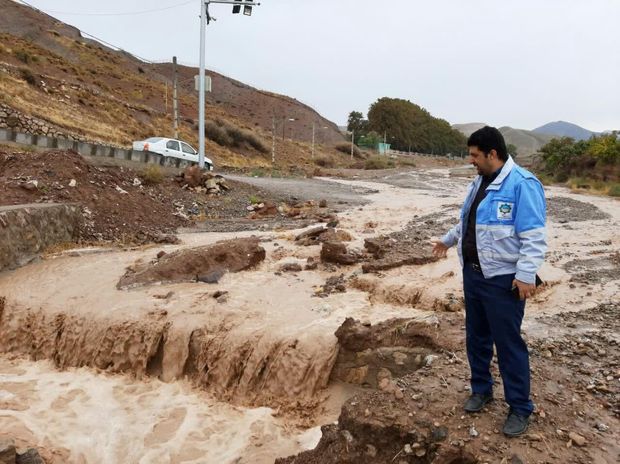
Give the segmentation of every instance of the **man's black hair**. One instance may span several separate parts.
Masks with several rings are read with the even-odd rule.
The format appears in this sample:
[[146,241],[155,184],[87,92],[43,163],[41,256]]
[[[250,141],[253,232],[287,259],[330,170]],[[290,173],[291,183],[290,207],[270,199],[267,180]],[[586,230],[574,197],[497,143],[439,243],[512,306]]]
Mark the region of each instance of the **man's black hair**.
[[504,138],[497,128],[489,126],[485,126],[471,134],[467,142],[467,146],[471,147],[475,146],[487,156],[493,148],[497,153],[499,159],[506,162],[508,158],[507,150]]

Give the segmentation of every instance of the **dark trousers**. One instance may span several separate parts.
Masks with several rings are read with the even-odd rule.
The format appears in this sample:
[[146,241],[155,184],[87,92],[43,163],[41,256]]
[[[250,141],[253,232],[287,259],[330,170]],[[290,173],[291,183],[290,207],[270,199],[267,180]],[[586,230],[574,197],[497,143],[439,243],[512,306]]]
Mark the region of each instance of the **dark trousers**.
[[516,414],[529,417],[533,410],[533,404],[530,398],[530,385],[529,352],[520,332],[526,302],[516,299],[511,292],[514,275],[504,275],[485,279],[482,273],[470,264],[465,264],[463,271],[466,312],[466,341],[467,353],[471,371],[471,381],[472,393],[487,394],[492,392],[493,380],[489,370],[493,354],[493,343],[496,347],[499,369],[503,382],[506,401]]

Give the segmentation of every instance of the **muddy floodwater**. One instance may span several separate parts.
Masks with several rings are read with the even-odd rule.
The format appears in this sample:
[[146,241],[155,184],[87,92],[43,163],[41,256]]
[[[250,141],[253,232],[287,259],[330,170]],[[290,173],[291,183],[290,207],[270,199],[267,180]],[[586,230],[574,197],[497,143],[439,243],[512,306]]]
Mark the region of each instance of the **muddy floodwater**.
[[[65,251],[0,276],[0,295],[4,300],[0,315],[0,436],[10,435],[20,447],[36,447],[48,463],[267,463],[314,448],[321,437],[320,426],[337,421],[342,404],[354,394],[377,385],[356,381],[355,375],[368,376],[365,370],[342,369],[337,331],[349,317],[369,326],[397,318],[432,325],[440,313],[450,311],[462,316],[462,282],[455,250],[445,260],[364,274],[359,266],[321,265],[312,270],[281,272],[283,264],[298,264],[302,269],[311,257],[319,262],[320,246],[299,246],[294,240],[297,232],[183,233],[180,244],[124,250],[89,249]],[[546,188],[549,209],[548,228],[549,253],[540,274],[548,285],[528,303],[524,331],[534,339],[562,333],[562,327],[541,323],[539,319],[620,300],[620,202],[611,198],[577,195],[562,188]],[[438,169],[367,181],[322,179],[346,187],[361,200],[340,214],[338,227],[353,237],[346,245],[351,250],[364,250],[364,239],[406,231],[441,231],[456,219],[468,181],[450,176],[448,170]],[[267,256],[255,269],[226,274],[215,284],[196,282],[151,285],[119,290],[116,285],[128,267],[155,261],[158,253],[213,244],[217,241],[256,235]],[[328,278],[341,276],[345,291],[322,293]],[[411,351],[408,355],[424,360],[428,353]],[[314,196],[321,199],[322,182]]]

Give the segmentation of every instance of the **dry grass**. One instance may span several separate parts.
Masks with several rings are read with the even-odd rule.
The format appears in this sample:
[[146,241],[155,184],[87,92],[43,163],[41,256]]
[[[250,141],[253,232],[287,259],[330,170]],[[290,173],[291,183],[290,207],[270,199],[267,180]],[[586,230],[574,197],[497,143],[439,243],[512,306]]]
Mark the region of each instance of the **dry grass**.
[[369,158],[365,161],[364,165],[364,169],[369,170],[378,170],[392,168],[394,167],[394,162],[392,159],[385,156],[376,156]]
[[146,167],[143,173],[143,179],[145,184],[150,185],[154,185],[159,184],[163,181],[164,177],[163,173],[160,166],[151,164]]
[[235,125],[219,118],[213,121],[207,121],[205,125],[205,135],[210,139],[222,146],[233,148],[250,148],[258,151],[262,153],[267,153],[268,149],[264,142],[255,134],[251,131],[242,129]]

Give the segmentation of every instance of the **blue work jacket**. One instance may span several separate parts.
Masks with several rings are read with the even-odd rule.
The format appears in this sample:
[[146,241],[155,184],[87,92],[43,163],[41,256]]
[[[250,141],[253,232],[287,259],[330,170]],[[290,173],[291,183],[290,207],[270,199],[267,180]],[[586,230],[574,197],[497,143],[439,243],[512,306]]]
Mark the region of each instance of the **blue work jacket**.
[[[482,272],[485,278],[508,274],[516,274],[515,278],[525,283],[534,284],[536,274],[543,262],[547,247],[546,240],[546,203],[542,184],[533,174],[515,164],[510,156],[497,177],[486,189],[487,195],[479,204],[476,215],[476,244]],[[483,179],[479,175],[469,186],[467,195],[461,211],[459,223],[440,240],[448,247],[456,245],[462,267],[463,265],[462,239],[467,227],[468,213]]]

